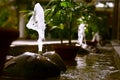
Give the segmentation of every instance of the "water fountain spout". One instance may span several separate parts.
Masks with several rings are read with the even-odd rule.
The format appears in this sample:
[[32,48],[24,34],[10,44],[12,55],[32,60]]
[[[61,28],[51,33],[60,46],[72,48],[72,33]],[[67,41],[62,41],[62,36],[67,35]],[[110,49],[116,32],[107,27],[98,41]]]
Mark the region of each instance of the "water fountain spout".
[[86,26],[85,28],[86,24],[83,23],[79,25],[78,32],[78,43],[82,48],[86,48],[87,45],[86,44],[85,32]]
[[34,30],[38,32],[38,52],[42,52],[42,48],[43,42],[42,42],[45,38],[45,34],[44,36],[45,32],[44,34],[45,28],[45,24],[46,26],[44,16],[44,11],[42,7],[39,3],[36,3],[34,9],[33,14],[30,19],[26,26],[29,30],[30,29]]

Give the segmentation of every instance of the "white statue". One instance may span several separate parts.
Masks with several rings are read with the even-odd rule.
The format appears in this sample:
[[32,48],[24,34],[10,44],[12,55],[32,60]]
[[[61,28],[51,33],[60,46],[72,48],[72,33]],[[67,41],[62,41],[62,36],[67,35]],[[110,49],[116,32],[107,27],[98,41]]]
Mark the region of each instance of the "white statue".
[[86,26],[85,28],[86,24],[83,23],[79,25],[78,32],[78,43],[81,47],[86,48],[87,45],[86,44],[85,32]]
[[44,34],[45,27],[46,23],[45,25],[44,15],[44,11],[42,7],[39,3],[36,3],[35,5],[33,14],[30,19],[26,26],[27,26],[28,29],[30,29],[34,30],[38,32],[38,51],[41,52],[42,52],[42,45],[43,45],[42,41],[43,41],[45,37],[44,38],[45,34],[44,36],[45,32]]

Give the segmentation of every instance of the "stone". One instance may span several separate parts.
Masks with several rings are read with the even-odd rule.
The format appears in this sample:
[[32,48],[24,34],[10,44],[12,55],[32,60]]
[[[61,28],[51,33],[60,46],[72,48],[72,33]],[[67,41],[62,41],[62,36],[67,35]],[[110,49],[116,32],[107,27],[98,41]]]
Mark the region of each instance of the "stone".
[[17,56],[5,63],[4,71],[7,75],[20,77],[24,77],[29,79],[31,78],[36,79],[34,78],[38,79],[41,79],[50,77],[54,77],[59,76],[61,71],[57,64],[51,60],[50,59],[39,54],[34,53],[30,52],[26,52],[22,54]]

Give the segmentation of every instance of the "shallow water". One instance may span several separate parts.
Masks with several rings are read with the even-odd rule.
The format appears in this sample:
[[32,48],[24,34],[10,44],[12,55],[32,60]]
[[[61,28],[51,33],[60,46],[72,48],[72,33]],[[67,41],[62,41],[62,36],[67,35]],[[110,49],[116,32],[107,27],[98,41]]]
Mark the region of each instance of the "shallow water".
[[113,58],[114,53],[113,49],[110,47],[104,47],[106,48],[101,48],[99,52],[100,53],[90,53],[90,54],[83,57],[82,57],[79,55],[77,55],[76,60],[75,58],[77,64],[74,66],[69,66],[68,64],[67,69],[67,71],[66,72],[61,74],[60,77],[60,79],[58,80],[120,80],[120,69],[119,71],[115,65],[114,58],[114,56]]
[[[118,69],[115,65],[114,57],[115,53],[112,47],[111,46],[111,45],[108,46],[99,48],[99,52],[97,53],[93,53],[91,52],[90,54],[83,56],[79,54],[78,53],[75,59],[75,61],[65,61],[67,67],[67,71],[62,73],[61,73],[59,77],[52,78],[46,79],[49,80],[120,80],[120,70],[118,70]],[[14,77],[14,79],[7,77],[2,76],[4,77],[0,78],[0,80],[26,80],[24,79],[15,79]],[[118,64],[120,64],[119,62]]]

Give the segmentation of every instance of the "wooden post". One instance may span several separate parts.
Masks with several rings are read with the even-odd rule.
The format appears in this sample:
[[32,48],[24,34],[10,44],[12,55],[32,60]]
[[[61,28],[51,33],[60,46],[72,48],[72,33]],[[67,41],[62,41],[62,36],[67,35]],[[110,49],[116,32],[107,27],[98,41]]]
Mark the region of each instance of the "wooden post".
[[112,31],[113,29],[112,34],[112,39],[114,40],[118,40],[118,30],[119,32],[118,27],[118,1],[120,0],[115,0],[114,3],[114,11],[113,15],[114,17],[113,22],[114,20],[113,25]]

